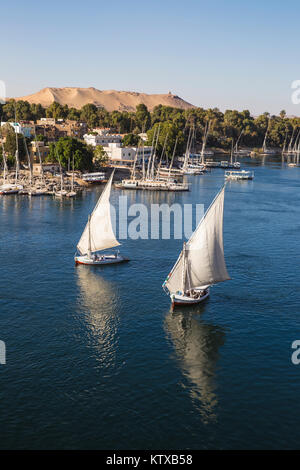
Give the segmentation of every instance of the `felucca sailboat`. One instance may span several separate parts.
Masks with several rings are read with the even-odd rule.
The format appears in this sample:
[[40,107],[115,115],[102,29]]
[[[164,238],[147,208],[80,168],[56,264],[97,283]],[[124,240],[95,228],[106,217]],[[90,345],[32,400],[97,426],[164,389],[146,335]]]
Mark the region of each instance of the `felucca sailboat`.
[[171,297],[172,305],[187,305],[199,303],[209,296],[209,289],[211,285],[228,280],[230,279],[227,270],[224,257],[223,238],[223,221],[224,199],[225,185],[217,195],[190,238],[187,242],[183,244],[183,248],[172,270],[163,284],[163,288]]
[[88,222],[77,245],[77,249],[80,254],[79,256],[75,255],[75,264],[96,265],[113,264],[128,261],[128,259],[123,257],[117,252],[113,254],[98,254],[97,252],[115,247],[120,245],[114,234],[111,221],[109,197],[110,199],[111,188],[114,171],[110,177],[91,215],[89,215]]

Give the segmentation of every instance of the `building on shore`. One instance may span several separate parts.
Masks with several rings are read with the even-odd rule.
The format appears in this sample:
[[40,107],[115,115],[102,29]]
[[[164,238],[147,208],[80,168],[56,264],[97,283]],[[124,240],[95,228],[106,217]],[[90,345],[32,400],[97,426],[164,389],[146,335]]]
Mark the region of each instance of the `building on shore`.
[[85,134],[83,138],[86,143],[95,147],[99,145],[103,146],[104,147],[108,146],[110,144],[121,144],[123,136],[124,135],[118,134],[113,134],[109,133],[110,129],[105,129],[96,128],[91,132],[87,134]]
[[80,139],[83,139],[83,137],[86,133],[88,128],[86,123],[82,121],[78,121],[59,119],[57,120],[53,118],[42,118],[39,120],[37,120],[36,129],[36,134],[40,134],[45,136],[48,141],[55,141],[62,137],[72,137]]
[[117,160],[121,161],[124,160],[129,161],[133,161],[137,155],[137,162],[138,164],[142,162],[144,156],[145,161],[148,161],[152,151],[152,146],[145,146],[144,148],[140,147],[122,147],[121,144],[115,143],[111,143],[107,146],[104,146],[103,149],[106,153],[110,161],[111,160]]
[[[52,163],[48,162],[50,163],[42,163],[43,173],[49,173],[54,174],[59,173],[60,169],[59,164],[57,163]],[[40,176],[41,174],[41,165],[38,163],[33,163],[32,170],[33,168],[33,175],[36,176]]]
[[34,134],[34,123],[31,121],[10,122],[8,122],[10,121],[6,122],[1,122],[1,127],[6,125],[7,124],[8,124],[14,129],[15,133],[22,134],[27,138],[31,138]]
[[39,161],[40,156],[43,162],[49,154],[51,148],[42,141],[32,141],[31,143],[30,154],[31,160],[34,164],[34,162],[39,162]]

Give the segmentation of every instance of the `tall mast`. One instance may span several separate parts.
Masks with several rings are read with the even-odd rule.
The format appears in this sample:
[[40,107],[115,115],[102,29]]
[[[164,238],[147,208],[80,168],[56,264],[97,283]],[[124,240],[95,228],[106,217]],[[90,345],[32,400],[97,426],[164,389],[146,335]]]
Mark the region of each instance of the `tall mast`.
[[35,141],[38,153],[40,166],[41,182],[44,182],[44,175],[42,162],[39,146],[37,140],[37,138],[35,128],[34,129]]
[[182,274],[182,294],[186,293],[185,292],[186,276],[186,242],[184,242],[183,245],[183,257]]
[[145,162],[144,147],[144,141],[143,144],[143,155],[142,159],[143,157],[142,164],[142,178],[144,181],[145,177]]
[[176,148],[177,146],[178,137],[177,135],[176,139],[173,152],[171,161],[169,169],[169,172],[168,179],[170,179],[171,171],[173,164]]
[[237,140],[235,147],[235,151],[237,154],[238,150],[238,145],[242,135],[244,131],[242,130]]
[[185,156],[184,161],[183,169],[186,169],[187,165],[188,167],[189,157],[189,153],[191,137],[192,127],[190,127],[189,132],[186,148]]
[[75,190],[74,189],[74,154],[73,152],[73,157],[72,168],[73,166],[72,171],[73,169],[72,174],[71,187],[71,191]]
[[164,143],[164,144],[160,158],[160,159],[157,170],[157,175],[159,178],[159,174],[161,166],[163,156],[165,152],[166,145],[168,137],[169,132],[168,134],[167,132],[166,137]]
[[148,161],[147,170],[146,179],[148,179],[150,178],[150,174],[151,162],[154,146],[155,139],[156,135],[156,128],[154,128],[154,131],[152,141],[151,153],[149,158]]
[[293,152],[296,152],[297,150],[298,139],[300,134],[300,131],[298,131],[298,134],[297,134],[293,148]]
[[32,183],[32,168],[30,156],[28,150],[26,139],[24,135],[23,136],[24,142],[27,157],[28,163],[29,173],[29,177],[30,187]]
[[59,163],[60,170],[61,186],[61,192],[63,189],[63,178],[62,167],[61,163],[60,158],[57,151],[56,144],[54,144],[55,148],[55,152]]
[[230,160],[231,166],[233,163],[233,150],[234,146],[233,143],[233,139],[232,137],[231,151],[231,155]]
[[88,243],[88,257],[91,258],[91,236],[90,223],[91,215],[89,215],[88,220],[88,232],[89,236]]
[[264,153],[266,149],[266,142],[269,126],[270,122],[270,118],[269,117],[268,124],[265,135],[262,148],[263,150]]
[[8,171],[6,157],[3,141],[2,144],[2,153],[4,166],[4,170],[3,175],[4,183],[6,182],[7,174],[8,176]]
[[18,134],[16,124],[17,126],[16,117],[16,106],[15,108],[15,128],[16,146],[16,154],[15,152],[16,165],[15,182],[17,183],[19,176],[20,167],[19,158],[19,151],[18,138]]
[[203,138],[202,148],[201,153],[201,164],[204,165],[205,165],[204,153],[206,145],[207,139],[209,133],[210,127],[210,121],[206,123]]
[[139,143],[138,141],[138,145],[134,159],[133,167],[132,170],[131,174],[131,178],[135,180],[136,174],[136,163],[138,155],[139,149]]
[[152,163],[151,178],[154,179],[154,164],[156,156],[156,152],[158,141],[160,130],[160,123],[159,123],[157,135],[156,140],[154,152],[153,156]]

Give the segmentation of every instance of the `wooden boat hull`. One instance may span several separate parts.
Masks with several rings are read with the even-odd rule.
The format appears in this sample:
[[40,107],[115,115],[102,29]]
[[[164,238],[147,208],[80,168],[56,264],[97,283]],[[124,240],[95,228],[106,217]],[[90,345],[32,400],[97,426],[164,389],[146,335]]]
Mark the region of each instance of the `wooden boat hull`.
[[120,255],[114,256],[116,255],[103,255],[100,259],[96,259],[96,260],[88,258],[87,256],[75,256],[75,264],[78,265],[80,264],[85,265],[99,266],[100,265],[115,264],[120,263],[127,262],[130,260]]
[[194,298],[183,295],[180,295],[176,294],[171,296],[172,304],[173,308],[175,306],[187,306],[197,304],[205,300],[210,294],[209,288],[208,290],[207,288],[207,293],[197,298]]

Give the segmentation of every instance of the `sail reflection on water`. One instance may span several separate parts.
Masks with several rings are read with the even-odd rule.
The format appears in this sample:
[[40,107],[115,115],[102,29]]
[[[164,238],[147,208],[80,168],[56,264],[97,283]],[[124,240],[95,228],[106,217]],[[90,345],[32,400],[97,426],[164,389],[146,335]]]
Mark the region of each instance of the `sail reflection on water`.
[[195,405],[201,414],[204,421],[209,421],[217,419],[216,410],[218,402],[215,378],[217,362],[219,358],[219,348],[225,343],[225,333],[223,329],[217,326],[209,324],[203,322],[199,316],[195,315],[195,311],[189,312],[175,311],[168,314],[165,320],[165,329],[174,346],[179,361],[180,367],[185,377],[190,388],[190,394]]
[[79,289],[78,303],[79,319],[85,323],[89,345],[95,348],[97,357],[104,367],[109,367],[115,363],[118,337],[119,311],[120,301],[115,284],[104,279],[100,274],[85,266],[77,266],[76,271],[77,281]]

